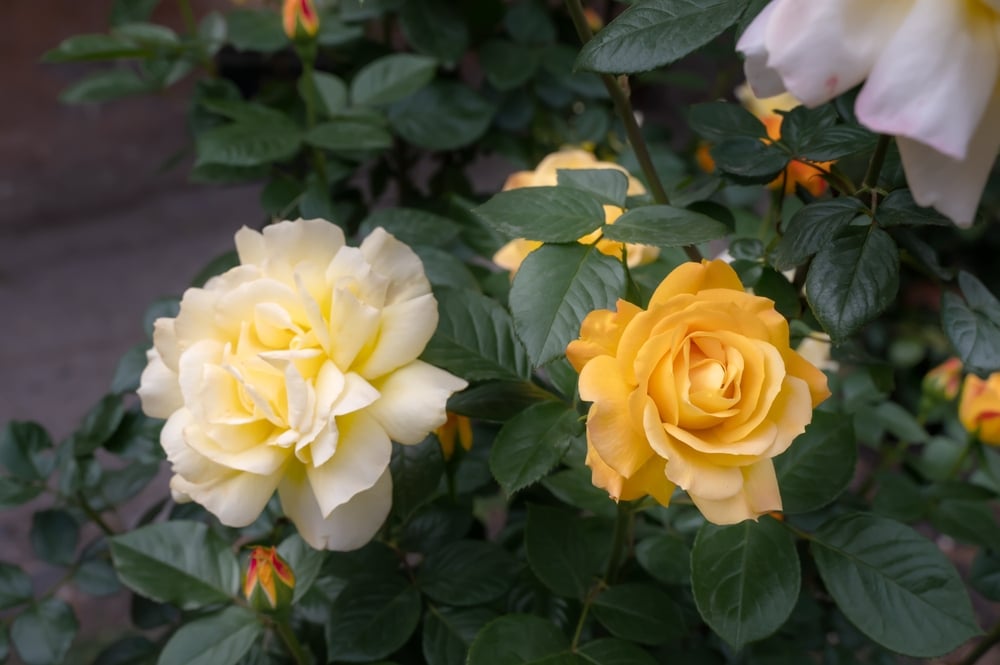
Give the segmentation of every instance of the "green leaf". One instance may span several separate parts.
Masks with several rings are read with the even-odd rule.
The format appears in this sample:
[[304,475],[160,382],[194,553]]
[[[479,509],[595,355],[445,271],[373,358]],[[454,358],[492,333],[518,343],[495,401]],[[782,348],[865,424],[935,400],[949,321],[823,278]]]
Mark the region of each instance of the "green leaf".
[[981,500],[946,499],[930,504],[929,521],[934,528],[962,542],[994,550],[1000,550],[1000,526],[997,522],[994,510],[994,503]]
[[278,553],[288,564],[295,576],[295,585],[293,595],[293,602],[298,602],[307,591],[311,588],[319,574],[325,559],[325,553],[312,548],[297,534],[293,534],[280,543],[277,549]]
[[523,0],[508,5],[506,14],[503,18],[504,27],[515,41],[521,44],[546,44],[555,41],[557,37],[557,31],[550,12],[544,3],[534,0]]
[[204,132],[197,137],[196,146],[198,155],[197,164],[219,164],[227,166],[248,167],[283,161],[295,155],[301,146],[302,136],[298,128],[289,121],[282,122],[266,121],[253,122],[241,121]]
[[[496,107],[466,86],[459,83],[446,81],[435,81],[389,108],[389,121],[395,133],[415,146],[439,151],[452,150],[469,145],[482,136],[490,125]],[[423,6],[423,2],[408,2],[404,7]]]
[[54,598],[49,598],[31,606],[15,618],[11,626],[10,633],[11,640],[18,654],[25,665],[58,665],[63,663],[76,634],[78,626],[73,610],[64,601]]
[[270,53],[281,50],[289,45],[289,41],[283,30],[280,13],[272,10],[262,11],[237,9],[226,11],[228,42],[238,50],[247,51],[258,51],[264,53]]
[[503,235],[509,238],[524,238],[546,242],[572,242],[602,226],[606,216],[600,200],[591,194],[565,187],[528,187],[501,192],[473,210],[477,217]]
[[722,527],[706,523],[698,532],[691,555],[692,588],[698,611],[712,629],[736,649],[772,634],[787,621],[798,599],[801,580],[799,561],[792,536],[781,524],[771,518],[764,518],[757,522],[745,521],[740,524]]
[[786,166],[790,160],[790,155],[775,145],[767,143],[755,138],[740,136],[734,136],[726,139],[710,148],[710,154],[719,170],[749,183],[765,183],[774,179]]
[[41,560],[54,565],[68,566],[72,564],[75,558],[75,552],[79,537],[79,524],[67,511],[56,509],[50,509],[37,512],[33,515],[30,536],[33,551]]
[[400,27],[407,41],[418,51],[434,57],[448,64],[457,62],[467,48],[469,37],[467,26],[452,4],[443,0],[422,0],[418,2],[404,2],[399,13]]
[[482,541],[460,540],[428,555],[417,576],[418,587],[432,600],[451,606],[467,606],[484,604],[497,599],[509,589],[520,566],[506,551],[494,544]]
[[597,620],[615,636],[626,640],[653,645],[678,639],[687,632],[682,610],[666,593],[649,584],[631,583],[612,586],[599,594],[592,605],[592,610]]
[[947,217],[930,208],[921,207],[914,200],[909,189],[900,189],[892,192],[879,204],[875,218],[882,227],[905,226],[951,226],[954,224]]
[[720,34],[738,19],[746,4],[740,0],[645,0],[634,4],[598,33],[582,48],[576,64],[580,69],[608,73],[631,73],[647,71],[675,61],[699,48]]
[[425,616],[422,634],[422,652],[427,665],[465,665],[469,648],[478,632],[488,623],[496,618],[496,612],[485,608],[475,608],[461,609],[430,606]]
[[213,603],[228,602],[237,591],[240,573],[237,560],[226,543],[208,529],[205,524],[179,520],[147,526],[110,539],[113,562],[123,582],[137,593],[158,601],[172,603],[183,609],[196,609]]
[[140,376],[147,363],[146,352],[149,347],[149,343],[141,343],[132,347],[121,356],[116,367],[110,386],[111,392],[118,394],[135,391],[139,386]]
[[381,227],[402,242],[411,245],[427,245],[444,246],[455,240],[461,231],[459,224],[443,216],[415,208],[387,208],[372,211],[360,224],[359,233],[366,236],[376,228]]
[[537,50],[523,45],[500,39],[491,39],[481,46],[479,50],[479,61],[485,75],[490,84],[501,91],[508,91],[513,90],[523,85],[536,75],[540,64],[540,55]]
[[52,452],[52,441],[47,431],[35,422],[11,421],[4,428],[0,441],[0,463],[17,479],[32,481],[47,479],[53,464],[46,456]]
[[329,661],[366,662],[381,659],[396,651],[405,643],[416,628],[421,614],[421,602],[419,593],[399,577],[363,577],[350,580],[334,602],[325,629]]
[[602,568],[610,549],[605,529],[607,523],[599,520],[579,518],[563,510],[535,505],[529,505],[527,523],[525,531],[525,546],[530,567],[541,582],[558,595],[580,599],[585,597]]
[[31,580],[25,572],[18,566],[0,561],[0,609],[6,609],[31,600],[33,596]]
[[951,292],[945,292],[942,301],[942,321],[945,332],[967,369],[984,376],[1000,369],[1000,303],[977,278],[963,271],[959,275],[959,283],[964,299]]
[[304,140],[311,145],[331,151],[383,150],[392,146],[392,136],[385,128],[370,122],[340,119],[335,120],[317,125],[305,135]]
[[740,104],[729,102],[712,102],[692,105],[688,114],[688,120],[692,130],[707,140],[714,142],[722,141],[735,136],[741,136],[759,140],[767,137],[767,130],[763,123],[749,111]]
[[661,582],[672,585],[687,585],[690,581],[691,568],[690,559],[691,553],[689,548],[683,540],[676,536],[667,534],[645,538],[636,546],[636,557],[639,563],[648,573]]
[[891,433],[899,440],[911,443],[924,443],[928,441],[928,435],[926,431],[914,415],[909,410],[894,402],[886,401],[879,404],[872,409],[860,409],[859,413],[864,412],[871,415],[872,419]]
[[347,106],[348,92],[346,84],[337,76],[324,72],[313,71],[311,77],[312,89],[316,94],[321,106],[327,117],[341,111]]
[[142,47],[126,37],[115,35],[93,34],[85,34],[71,37],[60,43],[57,47],[46,52],[42,57],[42,62],[55,63],[138,58],[149,55],[149,49]]
[[459,290],[473,290],[478,292],[479,286],[477,279],[466,264],[452,253],[448,251],[424,245],[411,245],[411,249],[417,254],[424,266],[424,270],[428,280],[436,290],[442,287],[453,288]]
[[876,513],[903,522],[914,522],[923,518],[926,508],[926,500],[921,493],[918,485],[907,477],[894,472],[882,473],[878,478],[877,493],[872,503],[872,510]]
[[114,26],[137,21],[149,21],[153,12],[161,0],[114,0],[110,15],[110,24]]
[[514,334],[514,323],[506,310],[494,300],[474,291],[447,288],[436,291],[439,305],[439,323],[434,335],[422,355],[423,360],[448,370],[470,381],[478,381],[491,379],[526,380],[531,377],[531,363],[523,346]]
[[589,312],[599,309],[611,308],[624,291],[625,275],[621,262],[598,251],[594,246],[574,245],[546,245],[529,254],[515,276],[509,297],[516,330],[536,367],[540,366],[564,354],[568,343],[579,336],[580,324]]
[[111,101],[130,96],[151,92],[156,86],[142,78],[134,70],[120,69],[114,69],[95,73],[82,80],[75,83],[66,89],[60,94],[59,99],[62,103],[69,104],[96,103]]
[[467,665],[527,665],[531,664],[560,665],[578,662],[567,653],[562,658],[558,657],[567,651],[569,644],[566,638],[552,622],[536,616],[521,614],[509,614],[493,621],[481,630],[470,647]]
[[867,514],[851,513],[827,522],[814,536],[811,549],[824,584],[841,610],[860,631],[879,644],[900,653],[915,657],[930,657],[947,653],[979,633],[968,597],[961,580],[952,565],[937,547],[910,528],[889,519]]
[[158,661],[158,665],[233,665],[255,646],[264,632],[264,628],[254,612],[240,606],[229,606],[219,613],[201,618],[184,625],[173,634],[165,646]]
[[859,200],[853,197],[840,197],[831,200],[812,203],[801,208],[790,219],[783,235],[769,258],[773,266],[779,270],[787,270],[797,266],[828,245],[834,237],[860,215],[864,214],[867,209]]
[[150,641],[144,637],[132,635],[122,638],[103,649],[91,665],[153,665],[158,655],[158,648]]
[[361,68],[351,81],[350,96],[353,104],[361,106],[366,105],[375,106],[393,103],[421,89],[433,79],[438,63],[436,59],[425,56],[403,53],[396,53],[377,58]]
[[786,452],[775,458],[774,463],[782,498],[783,511],[791,514],[809,512],[819,509],[834,500],[847,486],[853,476],[857,459],[857,450],[852,420],[839,414],[818,411],[813,413],[813,422],[807,426],[805,432],[796,438]]
[[560,471],[544,478],[542,482],[545,488],[562,501],[571,506],[590,511],[596,515],[603,517],[614,518],[617,511],[616,504],[609,496],[606,490],[594,486],[591,480],[591,471],[587,468],[574,468]]
[[879,228],[872,227],[849,227],[843,231],[816,254],[810,267],[806,282],[807,297],[814,314],[833,339],[839,341],[856,332],[894,301],[899,285],[899,254],[895,243],[887,233]]
[[105,443],[112,437],[124,418],[125,410],[121,395],[111,394],[103,397],[88,413],[74,435],[74,453],[78,456],[85,456],[91,454]]
[[633,643],[613,638],[604,638],[580,646],[577,651],[584,663],[595,665],[656,665],[657,661],[648,653]]
[[978,593],[993,601],[1000,601],[1000,553],[994,551],[982,550],[977,553],[971,568],[969,582]]
[[538,481],[558,463],[574,438],[583,436],[583,426],[576,412],[560,402],[546,402],[530,407],[505,423],[493,443],[490,459],[491,471],[509,497],[521,489]]
[[628,178],[625,174],[615,169],[557,169],[557,181],[559,187],[565,187],[585,191],[595,196],[603,204],[624,208],[626,204],[627,190],[629,185]]
[[41,483],[34,484],[16,479],[4,477],[0,476],[0,509],[6,509],[22,505],[40,495],[45,489]]
[[405,519],[423,504],[433,498],[445,469],[440,445],[436,437],[428,436],[418,445],[406,445],[394,444],[390,466],[393,479],[393,511],[401,517]]
[[632,209],[626,212],[613,223],[602,228],[605,238],[622,242],[636,243],[667,248],[696,244],[725,236],[730,231],[726,225],[706,215],[686,209],[665,205],[652,205]]
[[877,139],[876,135],[864,128],[857,125],[835,125],[824,129],[799,146],[797,152],[797,156],[805,160],[818,161],[829,161],[860,153],[871,153],[874,149]]
[[73,580],[79,589],[92,596],[108,596],[116,593],[123,588],[112,565],[106,560],[102,558],[94,558],[83,562],[76,570]]
[[453,395],[447,403],[448,411],[473,418],[496,422],[503,422],[535,403],[557,400],[556,396],[530,382],[522,381],[492,381],[473,386]]

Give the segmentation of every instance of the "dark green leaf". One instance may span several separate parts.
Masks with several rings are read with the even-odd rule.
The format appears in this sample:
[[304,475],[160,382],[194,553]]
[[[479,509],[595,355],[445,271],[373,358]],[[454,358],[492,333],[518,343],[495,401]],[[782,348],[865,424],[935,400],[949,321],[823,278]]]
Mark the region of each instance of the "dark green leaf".
[[904,522],[913,522],[923,518],[926,508],[926,501],[920,491],[920,487],[906,476],[893,472],[887,472],[879,476],[876,495],[872,503],[872,510],[880,515]]
[[72,564],[75,558],[75,552],[79,537],[79,524],[67,511],[56,509],[50,509],[37,512],[33,515],[30,536],[33,551],[41,560],[55,565],[68,566]]
[[238,50],[268,53],[280,50],[288,46],[289,41],[283,30],[280,13],[272,10],[249,10],[237,9],[226,12],[227,30],[229,43]]
[[305,92],[314,92],[325,115],[329,117],[341,111],[347,106],[348,92],[346,84],[337,76],[324,72],[313,72],[310,81],[300,80],[300,92],[302,86],[311,84],[311,90]]
[[409,43],[418,51],[434,57],[446,63],[453,63],[459,60],[466,49],[469,37],[465,23],[452,4],[443,0],[422,0],[418,2],[404,2],[399,13],[400,28]]
[[838,118],[837,114],[831,105],[825,104],[818,107],[812,108],[800,105],[788,111],[771,109],[771,112],[775,112],[783,118],[780,127],[780,139],[794,154],[799,155],[813,140],[836,124]]
[[980,500],[945,499],[931,504],[929,515],[929,521],[934,528],[960,541],[996,551],[1000,549],[1000,525],[997,521],[994,503]]
[[982,550],[977,553],[972,565],[969,582],[976,591],[992,601],[1000,601],[1000,554],[996,551]]
[[977,278],[963,271],[959,273],[959,285],[966,300],[951,292],[945,292],[942,302],[942,321],[944,329],[963,363],[968,370],[985,375],[1000,369],[1000,303]]
[[14,619],[10,632],[11,640],[18,654],[25,665],[58,665],[63,663],[78,629],[77,621],[72,609],[64,601],[54,598],[49,598],[31,606]]
[[317,125],[304,136],[306,142],[317,147],[333,151],[383,150],[392,146],[392,136],[385,128],[369,122],[339,119]]
[[534,251],[524,260],[513,281],[510,297],[515,328],[536,367],[542,365],[564,354],[568,343],[579,336],[580,325],[586,315],[592,311],[612,307],[624,291],[625,277],[621,262],[598,251],[594,246],[574,245],[546,245]]
[[393,479],[393,511],[405,519],[424,503],[433,497],[444,471],[444,461],[439,443],[436,437],[428,436],[421,443],[414,445],[394,444],[390,467]]
[[632,73],[646,71],[673,62],[697,49],[715,38],[738,19],[746,4],[740,0],[645,0],[634,4],[598,33],[581,51],[576,65],[582,69],[608,73]]
[[791,514],[817,510],[834,500],[847,486],[853,475],[857,458],[857,448],[851,419],[839,414],[816,411],[812,421],[803,434],[797,437],[787,451],[774,460],[784,511]]
[[690,583],[691,568],[690,559],[691,552],[686,543],[677,536],[666,534],[645,538],[636,546],[636,557],[641,566],[656,579],[669,585],[686,585]]
[[59,96],[60,101],[67,104],[95,103],[111,101],[129,96],[147,93],[155,89],[155,86],[138,75],[135,71],[127,69],[114,69],[95,73],[65,89]]
[[555,41],[557,37],[557,32],[550,13],[544,3],[537,0],[523,0],[509,5],[503,20],[505,27],[515,41],[521,44],[545,44]]
[[652,205],[632,209],[617,219],[614,224],[605,226],[603,232],[608,239],[624,242],[636,243],[661,247],[677,247],[704,242],[725,236],[730,231],[727,226],[706,215],[686,209],[665,205]]
[[856,332],[894,301],[899,285],[899,260],[898,249],[890,236],[878,227],[850,227],[844,230],[816,254],[810,267],[806,283],[807,296],[813,312],[826,331],[837,342]]
[[252,610],[237,606],[229,606],[219,613],[201,618],[184,625],[173,634],[163,649],[157,665],[233,665],[255,646],[264,632],[263,625]]
[[920,207],[914,200],[909,189],[900,189],[892,192],[878,205],[876,220],[882,227],[905,226],[952,226],[951,220],[931,208]]
[[446,546],[465,536],[473,522],[471,506],[453,504],[447,497],[442,497],[432,503],[424,505],[407,520],[399,537],[400,545],[407,551],[429,553]]
[[461,290],[473,290],[478,292],[479,286],[477,279],[466,264],[452,253],[438,248],[424,245],[411,245],[411,247],[421,260],[427,277],[433,288],[446,287]]
[[387,208],[372,211],[361,223],[359,229],[360,235],[367,235],[377,227],[382,227],[402,242],[411,245],[429,245],[442,246],[448,244],[456,239],[461,229],[457,223],[443,216],[415,208]]
[[536,616],[520,614],[510,614],[492,621],[477,635],[469,650],[467,665],[527,665],[532,664],[561,665],[578,662],[567,653],[560,658],[568,649],[568,640],[553,623]]
[[742,105],[729,102],[711,102],[691,106],[688,115],[688,119],[691,129],[707,140],[714,142],[718,142],[734,136],[741,136],[759,140],[767,137],[767,130],[763,123]]
[[354,105],[382,105],[395,102],[421,89],[433,79],[438,63],[434,58],[406,53],[398,53],[384,56],[370,62],[360,69],[351,82],[351,99]]
[[527,524],[525,532],[525,544],[529,565],[539,580],[558,595],[580,599],[584,598],[602,567],[610,549],[603,521],[581,519],[566,511],[529,504]]
[[[440,151],[457,149],[473,143],[487,130],[496,108],[468,87],[459,83],[444,81],[436,81],[389,108],[389,121],[395,133],[405,140],[419,147]],[[405,6],[423,6],[423,2],[408,2]]]
[[860,153],[871,153],[874,149],[877,140],[876,135],[864,128],[856,125],[835,125],[826,128],[810,137],[807,141],[798,146],[797,155],[803,159],[814,161],[829,161]]
[[334,602],[329,619],[325,627],[328,657],[331,661],[366,662],[384,658],[404,645],[419,623],[421,612],[421,599],[416,590],[398,576],[377,578],[371,577],[356,578],[350,581]]
[[866,207],[855,197],[840,197],[835,199],[813,203],[800,208],[791,218],[784,234],[770,257],[773,266],[779,270],[787,270],[795,267],[828,245],[835,236],[855,219],[866,211]]
[[491,39],[480,47],[479,54],[479,62],[489,82],[498,90],[505,91],[516,89],[534,77],[540,64],[539,52],[535,49],[501,39]]
[[23,571],[20,567],[9,563],[0,562],[0,609],[5,609],[32,600],[32,587],[30,578]]
[[227,166],[248,167],[286,160],[294,155],[300,148],[302,136],[298,128],[290,122],[245,122],[241,121],[233,124],[209,130],[198,135],[196,143],[198,157],[197,164],[219,164]]
[[53,63],[118,59],[143,57],[149,54],[149,50],[122,36],[97,34],[85,34],[71,37],[63,41],[55,48],[46,52],[42,57],[42,62]]
[[143,636],[128,636],[117,641],[102,650],[91,665],[152,665],[157,662],[158,650],[154,644]]
[[114,26],[137,21],[148,21],[160,0],[114,0],[110,15],[110,24]]
[[591,194],[565,187],[528,187],[501,192],[473,211],[478,218],[508,238],[524,238],[549,242],[572,242],[602,226],[606,216],[600,200]]
[[117,394],[135,391],[138,387],[141,374],[147,363],[146,354],[149,344],[143,343],[131,347],[120,359],[115,370],[110,387],[111,392]]
[[599,516],[613,518],[617,511],[616,504],[609,496],[606,490],[594,486],[591,480],[591,472],[589,468],[576,468],[560,471],[543,479],[542,484],[559,499],[569,505],[589,511]]
[[324,552],[313,549],[297,534],[293,534],[280,543],[277,549],[278,553],[288,564],[295,576],[295,584],[293,602],[298,602],[302,597],[309,590],[316,580],[325,559]]
[[84,456],[92,453],[111,438],[121,423],[126,412],[121,397],[118,393],[104,396],[87,414],[74,436],[74,451],[77,456]]
[[667,594],[653,586],[646,584],[632,583],[613,586],[601,592],[594,601],[592,610],[598,621],[616,637],[644,644],[659,644],[682,637],[686,631],[684,617],[680,608]]
[[158,601],[172,603],[184,609],[194,609],[210,604],[229,601],[236,592],[239,582],[239,564],[226,543],[200,523],[179,520],[147,526],[109,539],[113,560],[122,581],[136,592]]
[[710,148],[710,154],[719,170],[751,183],[766,183],[775,178],[786,166],[791,158],[788,154],[776,146],[751,137],[735,136],[726,139]]
[[610,638],[606,638],[590,642],[579,647],[577,652],[584,662],[593,665],[654,665],[658,662],[648,653],[633,643],[618,639]]
[[52,467],[52,462],[45,456],[52,450],[52,441],[47,431],[35,422],[9,421],[0,437],[0,463],[16,478],[30,481],[46,479]]
[[691,554],[692,589],[699,612],[712,629],[737,649],[750,642],[764,638],[776,631],[789,617],[798,599],[801,580],[799,561],[792,535],[778,522],[768,517],[757,522],[745,521],[740,524],[722,527],[707,523],[700,529]]
[[585,191],[595,196],[602,204],[620,207],[625,207],[629,182],[627,176],[619,170],[607,168],[609,169],[557,169],[557,176],[558,186]]
[[449,400],[447,406],[449,411],[470,417],[489,421],[502,422],[519,413],[531,405],[540,402],[556,400],[556,396],[529,382],[499,381],[490,381],[469,388],[453,395]]
[[512,318],[496,301],[473,291],[454,289],[441,289],[436,292],[439,303],[439,325],[422,356],[428,362],[444,368],[470,381],[478,381],[490,379],[527,380],[531,375],[531,365],[523,346],[515,336]]
[[493,444],[490,460],[491,471],[509,497],[521,489],[538,481],[556,465],[569,446],[573,438],[583,436],[583,427],[576,412],[560,402],[547,402],[530,407],[505,423],[498,434]]
[[866,514],[855,513],[841,516],[825,524],[813,537],[812,552],[825,586],[841,610],[858,629],[880,645],[912,657],[929,657],[947,653],[979,633],[964,586],[952,565],[937,547],[910,528],[889,519]]
[[422,634],[422,645],[423,655],[427,665],[465,665],[468,650],[478,632],[488,623],[496,618],[496,612],[485,608],[456,609],[449,607],[437,607],[431,606],[425,616]]
[[0,509],[6,509],[22,505],[33,499],[39,495],[44,491],[44,486],[40,483],[31,483],[12,478],[0,477]]
[[109,596],[121,590],[122,585],[114,569],[108,561],[102,558],[94,558],[84,562],[77,568],[73,579],[78,588],[92,596]]
[[427,556],[417,576],[417,585],[432,600],[451,606],[466,606],[484,604],[499,598],[509,589],[519,565],[505,550],[489,542],[464,540],[455,542]]

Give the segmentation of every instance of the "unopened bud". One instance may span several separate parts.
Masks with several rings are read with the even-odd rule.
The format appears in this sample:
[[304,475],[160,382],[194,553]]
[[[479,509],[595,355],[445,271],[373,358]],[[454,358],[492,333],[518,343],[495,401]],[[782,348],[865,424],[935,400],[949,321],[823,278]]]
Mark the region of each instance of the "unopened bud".
[[293,40],[314,38],[319,29],[319,18],[313,0],[285,0],[283,7],[283,24],[286,35]]
[[295,583],[294,574],[290,567],[277,553],[275,547],[253,547],[250,555],[247,569],[243,582],[244,596],[253,608],[262,611],[272,611],[284,609],[291,605]]
[[443,455],[446,460],[451,458],[454,453],[456,440],[466,452],[471,449],[473,441],[471,422],[468,417],[455,414],[449,411],[446,422],[434,431],[441,445]]
[[961,361],[957,358],[953,357],[929,371],[925,376],[922,382],[923,391],[929,397],[952,402],[957,396],[959,391],[963,367]]

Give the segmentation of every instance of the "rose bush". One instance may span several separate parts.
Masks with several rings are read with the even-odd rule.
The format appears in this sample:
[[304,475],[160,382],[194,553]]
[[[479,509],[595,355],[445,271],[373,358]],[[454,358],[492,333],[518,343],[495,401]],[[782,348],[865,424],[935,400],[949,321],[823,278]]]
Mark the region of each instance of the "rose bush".
[[176,318],[158,318],[139,392],[146,414],[167,419],[160,438],[172,467],[171,489],[176,499],[197,501],[230,527],[253,523],[277,488],[283,509],[306,541],[317,548],[354,549],[369,541],[390,509],[392,481],[388,471],[392,441],[413,445],[446,421],[445,401],[467,382],[417,359],[437,326],[437,305],[419,259],[408,247],[380,228],[372,232],[358,248],[347,247],[341,229],[323,220],[300,220],[269,225],[262,233],[243,227],[235,236],[240,265],[185,293]]
[[587,419],[588,463],[595,483],[616,499],[634,499],[648,494],[667,506],[676,485],[686,490],[708,521],[727,525],[782,508],[772,458],[784,451],[812,419],[812,409],[829,395],[825,376],[790,347],[787,320],[774,310],[773,301],[746,293],[735,271],[722,260],[681,264],[658,286],[646,310],[620,299],[617,311],[593,311],[582,323],[580,338],[570,343],[566,355],[579,374],[580,398],[592,402]]
[[[513,173],[507,178],[502,191],[528,187],[557,186],[559,170],[604,169],[618,170],[628,177],[627,195],[634,196],[645,194],[645,189],[639,180],[630,175],[625,169],[614,163],[597,160],[593,154],[584,150],[567,148],[549,155],[542,160],[534,171],[521,171]],[[631,243],[625,244],[606,239],[600,239],[600,231],[596,231],[579,239],[580,244],[590,244],[597,238],[597,247],[602,253],[620,258],[625,249],[629,266],[636,267],[653,261],[660,255],[656,247]],[[516,272],[527,255],[542,246],[541,242],[519,238],[506,243],[492,258],[496,264],[512,273]],[[604,205],[606,223],[613,224],[624,212],[622,208],[610,205]]]
[[963,226],[970,225],[1000,145],[1000,41],[1000,4],[995,0],[948,2],[933,0],[870,2],[863,0],[836,0],[816,3],[809,0],[773,0],[745,31],[736,48],[746,54],[745,73],[757,96],[774,96],[786,90],[810,107],[824,103],[865,81],[854,108],[861,123],[875,131],[896,136],[902,161],[915,200],[923,206],[932,206]]

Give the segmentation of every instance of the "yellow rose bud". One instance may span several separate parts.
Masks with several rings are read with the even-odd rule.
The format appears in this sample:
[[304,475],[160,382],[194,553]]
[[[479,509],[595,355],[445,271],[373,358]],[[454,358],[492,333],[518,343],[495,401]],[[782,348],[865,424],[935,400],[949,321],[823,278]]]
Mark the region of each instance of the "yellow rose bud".
[[953,400],[957,397],[960,387],[963,368],[961,361],[957,358],[953,357],[932,369],[926,374],[922,382],[923,392],[929,397],[947,401]]
[[985,381],[974,374],[966,376],[959,405],[959,418],[964,428],[984,443],[991,445],[1000,445],[1000,372],[990,375]]
[[292,600],[295,583],[294,573],[285,561],[277,553],[275,548],[257,546],[251,552],[243,582],[243,593],[250,605],[257,610],[266,611],[280,610],[289,607]]
[[722,260],[681,264],[658,286],[646,311],[626,301],[618,301],[617,311],[593,311],[582,322],[580,338],[568,344],[567,357],[579,374],[580,398],[592,402],[587,419],[588,463],[594,484],[607,490],[612,498],[629,500],[648,495],[667,506],[676,485],[686,491],[708,521],[728,525],[782,509],[772,458],[786,450],[812,419],[813,408],[830,395],[825,375],[790,347],[788,325],[771,300],[746,293],[735,271]]
[[584,16],[588,26],[592,32],[597,32],[604,27],[604,21],[600,14],[592,8],[588,7],[584,9]]
[[473,437],[471,422],[468,417],[455,414],[449,411],[446,422],[434,431],[441,446],[443,455],[446,460],[450,459],[454,453],[456,440],[466,452],[472,449]]
[[[557,186],[559,170],[595,169],[612,169],[620,171],[628,177],[627,195],[641,195],[645,193],[643,185],[622,167],[616,164],[597,160],[593,154],[579,149],[565,149],[545,157],[535,170],[517,172],[509,176],[502,191],[527,187]],[[601,238],[597,243],[598,251],[620,259],[624,248],[627,252],[627,263],[631,268],[654,262],[659,255],[659,248],[631,243],[625,244]],[[497,265],[511,272],[512,277],[528,254],[541,246],[541,242],[522,239],[516,239],[509,242],[494,255],[493,260]],[[621,208],[605,204],[606,223],[613,224],[624,212]],[[596,231],[579,239],[580,243],[589,244],[600,237],[600,232]]]
[[284,31],[289,38],[293,40],[300,38],[310,38],[315,36],[319,29],[319,18],[313,0],[285,0],[282,14]]

